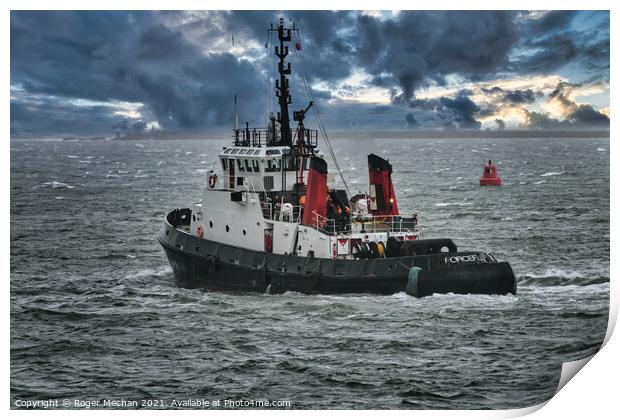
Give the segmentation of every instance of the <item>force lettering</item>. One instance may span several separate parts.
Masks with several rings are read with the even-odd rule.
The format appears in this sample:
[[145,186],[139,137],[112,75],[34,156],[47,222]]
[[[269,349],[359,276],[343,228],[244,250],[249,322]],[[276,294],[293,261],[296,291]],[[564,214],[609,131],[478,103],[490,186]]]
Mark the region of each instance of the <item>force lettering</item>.
[[456,256],[446,257],[444,259],[444,263],[449,264],[455,264],[471,262],[484,262],[484,261],[479,255],[473,254],[471,255]]

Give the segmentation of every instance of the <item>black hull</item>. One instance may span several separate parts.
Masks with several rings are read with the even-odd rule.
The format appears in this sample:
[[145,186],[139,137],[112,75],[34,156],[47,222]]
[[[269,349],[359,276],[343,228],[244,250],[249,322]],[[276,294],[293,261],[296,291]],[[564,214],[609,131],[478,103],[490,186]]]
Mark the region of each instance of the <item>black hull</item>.
[[[177,285],[183,288],[200,288],[216,291],[251,292],[276,294],[293,291],[309,294],[338,294],[351,293],[392,294],[404,291],[418,297],[439,293],[478,294],[516,294],[516,281],[509,263],[447,263],[451,257],[474,255],[464,252],[361,260],[336,260],[273,254],[245,249],[198,238],[165,222],[159,236],[159,240],[166,254],[174,273]],[[410,271],[413,266],[420,267],[421,271],[412,282]]]

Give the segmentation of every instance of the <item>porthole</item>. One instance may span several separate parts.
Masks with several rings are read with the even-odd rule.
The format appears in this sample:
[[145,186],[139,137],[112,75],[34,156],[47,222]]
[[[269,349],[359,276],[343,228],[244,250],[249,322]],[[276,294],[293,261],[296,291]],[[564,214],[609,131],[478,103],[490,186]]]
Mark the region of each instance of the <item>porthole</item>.
[[243,229],[243,235],[245,236],[247,233],[245,229]]
[[196,219],[195,215],[192,215],[193,220],[195,223]]
[[211,221],[209,221],[209,227],[212,228],[213,228],[213,222]]
[[167,237],[169,234],[169,230],[167,230],[166,233]]
[[226,225],[226,232],[229,232],[230,230],[230,229],[229,225]]

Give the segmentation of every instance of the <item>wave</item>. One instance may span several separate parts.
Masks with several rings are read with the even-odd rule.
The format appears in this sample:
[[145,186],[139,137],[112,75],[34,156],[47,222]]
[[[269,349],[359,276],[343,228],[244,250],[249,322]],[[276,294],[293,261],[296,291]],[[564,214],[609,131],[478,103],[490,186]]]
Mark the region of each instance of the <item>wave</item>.
[[542,177],[554,176],[558,176],[564,174],[564,172],[550,172],[539,175]]
[[463,206],[470,205],[473,203],[469,202],[451,202],[443,203],[445,202],[435,203],[436,208],[437,207],[458,206]]
[[576,271],[570,271],[554,268],[550,268],[541,273],[525,273],[517,278],[519,284],[526,285],[555,286],[568,285],[589,286],[587,285],[608,283],[610,279],[608,275],[602,273],[598,274],[586,274]]
[[62,188],[72,189],[75,188],[75,187],[65,183],[57,181],[50,181],[36,186],[32,189],[37,189],[43,187],[49,187],[53,189]]
[[149,279],[159,278],[160,279],[165,278],[169,278],[172,273],[172,269],[169,267],[161,269],[143,269],[133,273],[127,274],[124,278],[124,280]]

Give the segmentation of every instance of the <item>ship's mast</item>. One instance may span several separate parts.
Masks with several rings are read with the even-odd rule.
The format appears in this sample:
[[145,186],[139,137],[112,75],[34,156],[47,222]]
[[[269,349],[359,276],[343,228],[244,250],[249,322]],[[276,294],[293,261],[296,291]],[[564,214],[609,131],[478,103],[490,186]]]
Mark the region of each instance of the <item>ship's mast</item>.
[[275,54],[279,59],[278,67],[279,77],[275,84],[276,92],[279,102],[280,110],[277,115],[277,119],[280,125],[281,134],[279,144],[280,145],[292,146],[292,141],[288,106],[293,102],[289,90],[289,81],[286,76],[291,74],[291,64],[284,62],[289,53],[289,47],[284,44],[291,41],[291,29],[284,27],[284,19],[280,18],[279,23],[274,30],[273,25],[270,30],[277,33],[279,42],[279,46],[275,46]]
[[233,128],[235,131],[238,130],[238,121],[237,102],[237,95],[235,92],[234,99],[234,111]]

